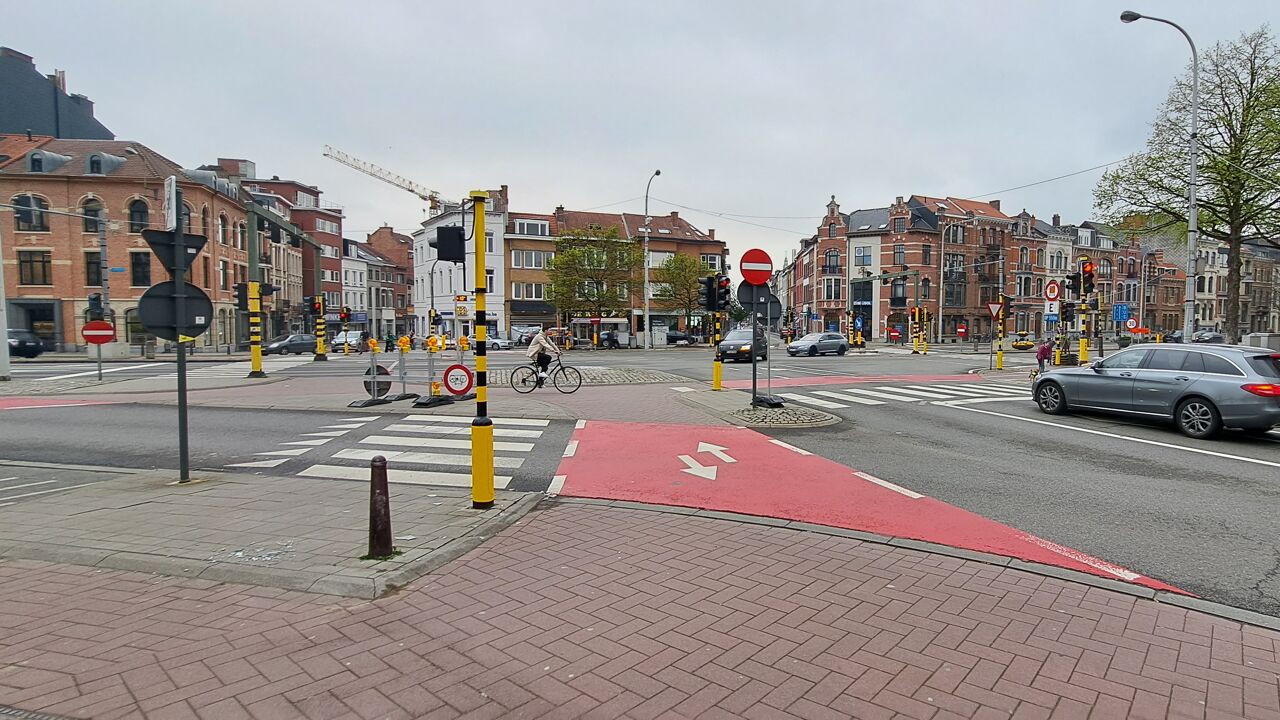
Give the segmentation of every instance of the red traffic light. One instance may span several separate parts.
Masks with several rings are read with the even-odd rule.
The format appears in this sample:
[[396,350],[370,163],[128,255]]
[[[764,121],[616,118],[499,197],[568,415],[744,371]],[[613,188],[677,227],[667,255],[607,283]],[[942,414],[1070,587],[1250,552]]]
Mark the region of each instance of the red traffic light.
[[1091,261],[1085,261],[1081,267],[1081,271],[1085,274],[1094,274],[1095,270],[1095,264]]
[[731,284],[731,280],[728,276],[722,275],[718,279],[718,288],[722,290],[728,289]]

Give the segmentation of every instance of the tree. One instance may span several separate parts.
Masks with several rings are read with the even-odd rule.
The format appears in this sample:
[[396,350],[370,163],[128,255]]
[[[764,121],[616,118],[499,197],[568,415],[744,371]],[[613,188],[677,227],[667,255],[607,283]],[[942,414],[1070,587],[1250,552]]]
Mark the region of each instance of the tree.
[[614,315],[629,310],[631,294],[639,276],[644,254],[632,241],[620,239],[616,227],[605,228],[593,226],[585,229],[568,231],[557,240],[555,257],[548,263],[547,272],[550,283],[550,299],[561,313],[580,313],[602,317]]
[[652,281],[656,283],[654,290],[655,298],[666,308],[679,311],[684,315],[686,329],[690,328],[693,313],[704,306],[702,287],[700,280],[714,273],[707,264],[690,255],[676,253],[670,256],[663,265],[654,271]]
[[[1270,233],[1280,227],[1280,53],[1269,31],[1265,27],[1226,45],[1218,43],[1205,54],[1201,63],[1200,150],[1198,196],[1201,235],[1228,245],[1227,298],[1225,312],[1227,341],[1239,342],[1242,242],[1256,238],[1275,244]],[[1137,234],[1167,232],[1169,227],[1187,226],[1186,187],[1191,89],[1189,72],[1176,81],[1155,122],[1144,153],[1134,155],[1103,176],[1095,190],[1095,207],[1114,223],[1132,226],[1133,214],[1163,220],[1143,223]]]
[[750,314],[740,303],[736,297],[731,297],[728,310],[729,316],[732,322],[739,323],[747,319]]

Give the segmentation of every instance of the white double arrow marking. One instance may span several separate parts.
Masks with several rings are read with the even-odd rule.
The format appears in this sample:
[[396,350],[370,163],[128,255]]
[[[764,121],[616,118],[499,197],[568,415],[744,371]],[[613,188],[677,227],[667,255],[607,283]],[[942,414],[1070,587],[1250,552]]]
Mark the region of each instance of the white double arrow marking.
[[[687,467],[681,471],[697,476],[712,480],[716,480],[718,466],[712,465],[703,465],[689,455],[679,455],[678,457]],[[735,463],[736,459],[726,453],[727,448],[710,443],[700,442],[696,452],[700,453],[705,452],[714,456],[725,463]]]

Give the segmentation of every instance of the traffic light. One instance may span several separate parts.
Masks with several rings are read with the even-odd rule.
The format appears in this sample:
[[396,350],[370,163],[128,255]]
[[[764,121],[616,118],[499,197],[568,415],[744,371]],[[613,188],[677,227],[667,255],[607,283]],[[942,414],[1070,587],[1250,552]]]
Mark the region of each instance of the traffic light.
[[1066,289],[1072,293],[1077,294],[1079,293],[1081,285],[1081,274],[1078,272],[1074,272],[1066,275]]
[[311,313],[318,316],[323,315],[324,305],[324,300],[323,295],[316,295],[307,297],[307,305]]
[[1071,323],[1075,321],[1076,317],[1076,307],[1074,302],[1063,302],[1061,315],[1063,323]]
[[429,240],[429,246],[435,249],[438,260],[461,263],[465,261],[465,237],[463,228],[459,226],[437,227],[436,237]]
[[99,320],[103,319],[104,312],[101,293],[94,293],[89,295],[87,299],[88,303],[88,319],[93,320]]
[[700,294],[703,309],[708,312],[717,312],[717,275],[709,275],[699,279],[700,289]]
[[341,322],[346,323],[349,321],[351,313],[350,308],[346,306],[343,306],[339,313],[339,318]]
[[731,280],[729,276],[721,274],[716,276],[716,311],[726,311],[730,308]]
[[248,312],[249,308],[249,296],[247,283],[237,283],[234,287],[235,296],[238,309],[243,312]]
[[1088,295],[1093,293],[1095,288],[1095,265],[1091,260],[1085,259],[1081,264],[1081,290],[1084,295]]
[[280,287],[265,283],[261,283],[259,292],[261,297],[265,297],[273,295]]

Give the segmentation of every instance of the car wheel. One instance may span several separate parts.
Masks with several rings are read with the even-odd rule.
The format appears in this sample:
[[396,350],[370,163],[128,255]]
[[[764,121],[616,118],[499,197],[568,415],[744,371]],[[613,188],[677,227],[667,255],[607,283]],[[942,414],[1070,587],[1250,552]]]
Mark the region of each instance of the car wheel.
[[1035,399],[1038,406],[1042,412],[1052,415],[1060,415],[1066,413],[1067,405],[1064,391],[1058,383],[1050,381],[1044,383],[1036,390]]
[[848,345],[841,345],[837,351],[837,354],[842,356],[846,354],[848,350]]
[[808,353],[809,357],[813,357],[818,355],[818,348],[815,346],[810,346]]
[[1183,401],[1178,405],[1175,416],[1175,422],[1182,433],[1189,437],[1197,439],[1209,439],[1218,433],[1222,426],[1220,414],[1210,401],[1197,397],[1193,397]]

